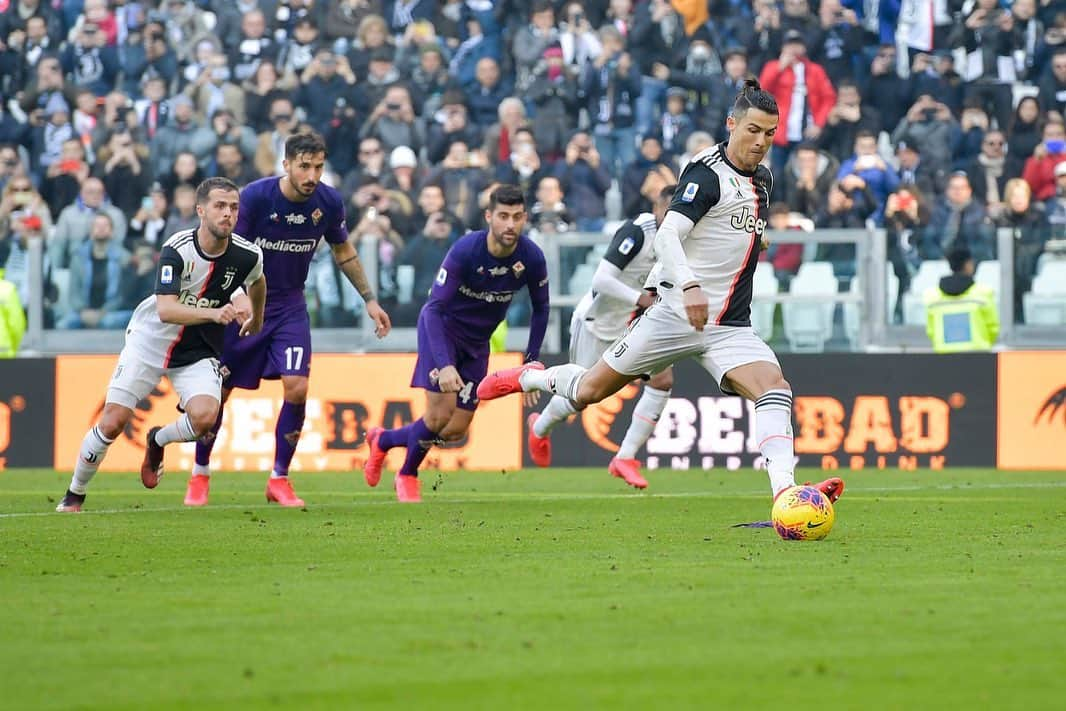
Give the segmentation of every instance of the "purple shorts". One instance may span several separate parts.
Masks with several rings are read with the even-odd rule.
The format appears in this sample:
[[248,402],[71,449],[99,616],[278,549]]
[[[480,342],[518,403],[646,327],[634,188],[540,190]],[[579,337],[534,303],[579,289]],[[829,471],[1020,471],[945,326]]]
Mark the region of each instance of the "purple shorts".
[[239,324],[233,322],[226,328],[224,352],[221,359],[229,374],[223,385],[228,388],[258,389],[261,379],[278,379],[284,375],[309,376],[312,351],[309,315],[304,305],[286,304],[286,308],[273,311],[269,309],[265,315],[263,331],[253,336],[239,337]]
[[[442,335],[436,338],[443,338],[452,363],[456,368],[465,385],[456,395],[458,408],[473,411],[478,407],[477,389],[478,385],[488,372],[489,346],[487,342],[482,345],[474,345],[458,341]],[[418,356],[410,386],[441,393],[436,381],[437,371],[428,344],[428,334],[421,317],[418,322]]]

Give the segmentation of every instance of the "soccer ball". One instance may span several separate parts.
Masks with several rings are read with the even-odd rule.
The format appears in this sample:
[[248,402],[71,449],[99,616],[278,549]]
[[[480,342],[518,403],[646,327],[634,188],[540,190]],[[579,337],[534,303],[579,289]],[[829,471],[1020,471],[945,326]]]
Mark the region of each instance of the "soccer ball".
[[835,519],[835,512],[832,504],[827,496],[813,486],[793,486],[779,493],[774,502],[772,510],[772,521],[775,529],[781,538],[787,540],[819,540],[824,538],[831,532]]

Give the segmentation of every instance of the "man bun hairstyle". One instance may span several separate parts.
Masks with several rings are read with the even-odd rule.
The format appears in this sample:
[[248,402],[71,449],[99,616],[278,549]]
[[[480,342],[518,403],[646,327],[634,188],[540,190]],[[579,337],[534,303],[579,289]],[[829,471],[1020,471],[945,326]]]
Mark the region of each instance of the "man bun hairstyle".
[[235,192],[239,193],[239,188],[232,180],[222,177],[211,177],[202,181],[196,189],[196,204],[202,205],[207,203],[211,191],[218,189]]
[[518,186],[511,184],[502,184],[490,193],[488,207],[490,211],[494,210],[497,205],[506,205],[508,206],[525,205],[525,199],[523,191]]
[[747,78],[734,103],[732,113],[734,117],[743,116],[749,109],[753,108],[772,115],[778,115],[779,111],[777,103],[773,95],[762,89],[758,80],[754,78]]
[[314,155],[327,152],[325,141],[318,133],[312,132],[294,134],[288,137],[285,142],[285,159],[290,161],[301,155],[308,154]]

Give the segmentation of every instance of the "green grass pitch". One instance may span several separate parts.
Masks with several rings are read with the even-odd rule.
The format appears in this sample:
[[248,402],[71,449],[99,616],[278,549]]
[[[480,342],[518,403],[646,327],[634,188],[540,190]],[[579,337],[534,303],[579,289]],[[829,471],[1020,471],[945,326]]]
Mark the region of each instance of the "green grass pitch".
[[[1051,708],[1066,698],[1066,546],[1066,477],[1061,473],[1014,473],[985,470],[846,472],[848,484],[831,537],[820,543],[781,542],[771,530],[730,528],[731,524],[767,518],[770,502],[765,475],[758,472],[650,472],[651,490],[635,493],[600,470],[424,475],[424,505],[395,504],[387,478],[379,491],[368,490],[358,473],[294,475],[307,510],[283,510],[264,504],[262,475],[216,475],[210,508],[183,510],[184,475],[171,473],[154,492],[143,490],[136,475],[100,475],[80,516],[50,513],[69,478],[64,473],[25,470],[0,472],[0,707],[14,709],[452,708],[456,709]],[[821,479],[820,472],[806,471],[798,479]]]

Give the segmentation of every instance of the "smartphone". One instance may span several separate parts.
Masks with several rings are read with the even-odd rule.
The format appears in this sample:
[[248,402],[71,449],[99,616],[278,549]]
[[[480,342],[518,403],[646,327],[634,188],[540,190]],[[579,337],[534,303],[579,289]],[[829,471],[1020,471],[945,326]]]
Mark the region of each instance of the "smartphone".
[[141,205],[141,209],[148,210],[152,210],[154,206],[154,199],[150,196],[146,196],[142,198]]

